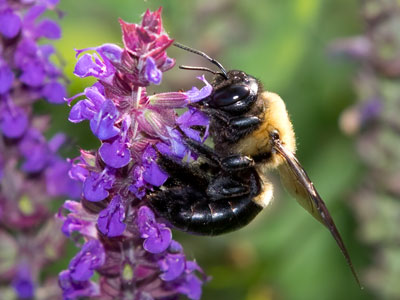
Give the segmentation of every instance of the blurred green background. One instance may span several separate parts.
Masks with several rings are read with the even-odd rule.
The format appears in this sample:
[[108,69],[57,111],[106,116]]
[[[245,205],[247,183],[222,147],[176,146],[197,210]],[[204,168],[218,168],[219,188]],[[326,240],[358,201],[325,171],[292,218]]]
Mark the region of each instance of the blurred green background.
[[[70,82],[69,96],[81,92],[92,81],[75,78],[72,73],[76,59],[73,48],[85,48],[107,43],[122,44],[118,18],[137,23],[146,8],[154,10],[163,5],[164,26],[171,37],[182,43],[203,50],[218,60],[228,69],[241,69],[262,80],[265,89],[279,93],[286,103],[296,130],[298,145],[298,156],[326,203],[342,235],[362,280],[363,270],[369,263],[369,249],[359,241],[356,222],[349,207],[348,199],[358,182],[363,170],[353,146],[353,141],[342,134],[338,127],[339,114],[356,99],[351,84],[356,65],[329,56],[325,48],[335,38],[357,34],[362,31],[362,22],[358,12],[358,2],[354,0],[327,0],[323,1],[303,0],[261,0],[255,1],[213,0],[187,1],[93,0],[89,1],[61,1],[60,8],[65,14],[61,22],[64,37],[55,44],[64,61],[65,74]],[[317,222],[282,190],[277,176],[274,202],[247,227],[237,232],[214,238],[190,236],[176,231],[174,237],[184,245],[188,257],[195,258],[213,280],[205,285],[203,299],[259,300],[264,299],[372,299],[368,289],[360,290],[330,233]],[[54,117],[52,132],[65,131],[85,150],[99,146],[88,130],[88,124],[72,124],[67,121],[69,107],[53,107],[49,105],[41,109],[50,110]],[[199,83],[195,78],[195,74],[175,68],[164,74],[163,84],[157,90],[170,90],[187,89]],[[178,64],[209,66],[206,60],[172,47],[167,53],[176,59]],[[77,154],[78,149],[72,146],[70,155]],[[69,256],[75,254],[72,247]]]

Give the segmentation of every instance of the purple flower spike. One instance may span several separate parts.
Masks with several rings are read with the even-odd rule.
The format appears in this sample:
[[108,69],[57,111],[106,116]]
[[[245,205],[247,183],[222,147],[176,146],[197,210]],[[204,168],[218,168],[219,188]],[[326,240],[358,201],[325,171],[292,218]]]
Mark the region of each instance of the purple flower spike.
[[[95,239],[105,245],[106,264],[98,270],[100,294],[98,299],[118,299],[125,295],[131,299],[178,299],[180,293],[194,300],[200,298],[202,285],[205,280],[197,278],[195,273],[201,271],[186,260],[182,247],[178,242],[172,240],[172,234],[169,225],[157,221],[158,216],[147,206],[150,195],[166,182],[169,176],[158,164],[158,151],[179,161],[185,158],[189,160],[196,159],[196,154],[190,152],[183,140],[179,127],[190,137],[203,143],[208,135],[208,117],[189,105],[210,96],[212,88],[203,76],[198,78],[204,82],[202,89],[194,88],[185,92],[169,92],[152,95],[147,86],[160,84],[165,71],[173,67],[176,61],[167,56],[166,49],[174,43],[161,24],[161,8],[154,12],[147,10],[140,24],[133,24],[120,20],[124,47],[111,44],[76,50],[77,61],[74,72],[77,77],[95,77],[96,83],[81,93],[67,99],[68,104],[77,99],[70,112],[69,120],[74,123],[89,120],[91,130],[101,143],[99,150],[88,151],[82,150],[80,157],[74,159],[69,174],[73,179],[83,183],[83,203],[67,201],[63,207],[71,212],[65,216],[59,213],[59,217],[64,223],[63,232],[77,242],[82,235],[85,240]],[[70,270],[59,275],[64,297],[89,296],[90,278],[95,268],[86,265],[85,260],[77,272]],[[180,117],[175,108],[190,109]],[[24,57],[21,53],[18,61],[22,61]],[[89,202],[103,201],[95,205]],[[74,261],[84,256],[79,254]]]
[[159,84],[161,83],[162,76],[162,72],[158,69],[155,63],[155,61],[152,57],[148,57],[146,61],[146,77],[148,81],[158,85]]
[[117,135],[120,131],[114,124],[119,115],[117,110],[113,102],[109,100],[104,101],[100,110],[90,121],[90,127],[92,131],[100,140],[104,140],[109,139]]
[[[54,222],[54,209],[59,196],[79,197],[81,193],[81,184],[68,177],[69,165],[58,153],[65,139],[62,135],[56,135],[51,141],[46,138],[53,129],[52,119],[49,115],[37,112],[35,105],[45,100],[51,103],[65,103],[63,99],[66,95],[65,78],[62,71],[59,67],[63,58],[54,59],[55,49],[45,38],[55,39],[61,36],[60,28],[53,20],[41,18],[44,14],[61,18],[62,12],[55,7],[58,0],[0,0],[0,141],[0,176],[2,180],[0,191],[0,242],[1,246],[0,273],[0,299],[62,299],[61,290],[56,288],[54,274],[45,272],[49,264],[60,259],[64,254],[64,247],[66,240],[61,231],[61,224]],[[78,229],[69,224],[69,231]],[[7,241],[8,236],[14,243]],[[94,230],[97,237],[94,220]],[[87,225],[85,233],[89,231]],[[52,8],[53,12],[46,11]]]
[[83,187],[83,193],[85,197],[88,201],[96,202],[101,201],[108,197],[109,193],[108,191],[112,186],[115,180],[115,178],[113,174],[105,170],[101,173],[91,172],[84,182]]
[[9,38],[13,38],[19,33],[21,26],[21,22],[20,17],[16,14],[10,9],[7,9],[1,12],[0,13],[0,32],[4,37]]
[[28,126],[28,119],[26,114],[23,109],[18,107],[14,107],[8,112],[4,112],[0,118],[0,126],[3,133],[6,137],[11,138],[18,138],[22,136],[26,130]]
[[14,80],[14,74],[7,64],[2,64],[4,65],[0,65],[0,94],[2,94],[8,92],[11,87]]
[[171,242],[172,236],[171,230],[162,223],[157,223],[153,212],[150,208],[146,206],[142,206],[138,212],[137,218],[137,222],[139,230],[141,237],[145,239],[143,246],[145,250],[151,253],[160,253],[166,250],[169,246]]
[[68,268],[71,276],[73,280],[80,281],[84,281],[89,280],[92,276],[95,269],[97,269],[103,265],[105,261],[105,254],[103,246],[98,240],[90,240],[84,244],[81,250],[71,261]]
[[114,237],[122,235],[127,225],[123,222],[125,218],[125,211],[120,195],[116,195],[111,201],[107,208],[101,211],[97,222],[99,230],[105,235],[109,237]]
[[109,166],[115,168],[120,168],[125,166],[129,163],[131,159],[130,152],[125,143],[121,143],[120,139],[116,139],[113,143],[103,143],[99,150],[99,153],[103,161]]

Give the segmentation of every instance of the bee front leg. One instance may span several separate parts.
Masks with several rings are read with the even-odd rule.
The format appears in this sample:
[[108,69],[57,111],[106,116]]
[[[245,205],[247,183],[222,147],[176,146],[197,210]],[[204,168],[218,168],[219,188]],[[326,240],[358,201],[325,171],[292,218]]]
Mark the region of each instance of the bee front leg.
[[189,149],[201,156],[205,158],[210,164],[221,167],[224,171],[236,171],[246,169],[254,166],[254,161],[250,158],[246,156],[238,155],[230,155],[222,158],[211,148],[199,142],[194,140],[187,137],[184,137],[185,144],[187,145]]

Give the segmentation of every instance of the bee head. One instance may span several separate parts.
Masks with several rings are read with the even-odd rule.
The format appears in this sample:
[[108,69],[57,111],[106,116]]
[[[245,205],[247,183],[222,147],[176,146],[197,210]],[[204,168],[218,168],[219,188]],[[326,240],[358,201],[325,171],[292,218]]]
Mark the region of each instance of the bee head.
[[181,69],[194,70],[200,70],[213,73],[215,76],[212,83],[213,89],[213,93],[208,97],[202,101],[204,105],[212,108],[219,109],[231,114],[236,115],[242,114],[250,110],[258,98],[258,94],[261,89],[260,82],[255,78],[239,70],[231,70],[227,72],[221,63],[201,51],[182,45],[178,43],[174,43],[175,46],[201,56],[205,58],[218,67],[221,71],[215,71],[205,67],[180,66]]
[[226,73],[227,77],[225,77],[217,73],[212,83],[214,91],[206,103],[211,107],[234,113],[243,113],[249,110],[257,99],[259,90],[261,90],[259,81],[255,78],[239,70],[231,70]]

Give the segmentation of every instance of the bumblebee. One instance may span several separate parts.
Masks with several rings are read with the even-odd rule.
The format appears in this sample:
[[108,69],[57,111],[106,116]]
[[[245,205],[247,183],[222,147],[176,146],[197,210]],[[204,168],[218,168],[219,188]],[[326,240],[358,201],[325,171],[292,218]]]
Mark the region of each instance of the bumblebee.
[[273,186],[268,177],[271,170],[277,169],[284,186],[311,215],[328,228],[344,256],[357,282],[359,281],[346,248],[335,224],[327,208],[307,174],[295,156],[296,149],[295,134],[285,104],[279,95],[263,90],[261,83],[256,78],[238,70],[226,71],[220,63],[203,52],[175,43],[175,46],[202,56],[207,59],[219,68],[219,72],[203,67],[179,66],[183,69],[208,71],[215,75],[212,83],[213,91],[210,96],[193,105],[208,115],[210,119],[209,133],[214,143],[213,149],[188,137],[180,131],[188,148],[199,156],[198,161],[187,163],[178,161],[159,152],[159,164],[171,176],[163,186],[149,196],[149,202],[158,213],[178,229],[196,234],[209,235],[217,235],[236,230],[246,225],[255,218],[258,213],[270,203],[273,197]]

